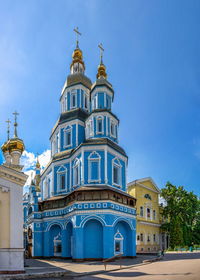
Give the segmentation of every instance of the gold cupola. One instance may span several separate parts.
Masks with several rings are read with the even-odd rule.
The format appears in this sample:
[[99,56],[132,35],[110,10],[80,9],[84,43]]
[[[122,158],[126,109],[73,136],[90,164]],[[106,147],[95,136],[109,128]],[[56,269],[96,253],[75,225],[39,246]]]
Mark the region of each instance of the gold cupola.
[[16,115],[15,116],[14,129],[14,137],[10,139],[9,140],[10,126],[9,127],[10,120],[8,123],[8,129],[7,134],[8,132],[8,138],[7,142],[4,143],[1,148],[5,158],[7,164],[15,166],[19,166],[20,164],[20,158],[25,148],[23,140],[19,139],[17,135],[17,125],[18,127],[17,121],[17,117],[18,113],[16,112],[12,114]]
[[100,49],[100,63],[98,67],[98,71],[96,76],[98,80],[99,79],[102,78],[107,79],[106,67],[103,63],[103,53],[104,49],[102,45],[103,44],[99,44],[98,46]]
[[77,28],[73,30],[76,32],[77,37],[76,44],[76,48],[73,52],[72,57],[72,62],[70,66],[71,74],[84,73],[85,69],[85,65],[83,59],[83,55],[81,49],[80,50],[79,45],[78,36],[82,34],[78,31],[78,26]]

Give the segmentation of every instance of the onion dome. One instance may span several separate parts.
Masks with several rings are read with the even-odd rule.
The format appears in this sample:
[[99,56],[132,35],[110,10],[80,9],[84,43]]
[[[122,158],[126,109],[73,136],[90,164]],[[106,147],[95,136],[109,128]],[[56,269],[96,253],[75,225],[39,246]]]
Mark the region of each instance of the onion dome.
[[73,74],[78,72],[79,73],[81,72],[82,74],[85,70],[85,64],[84,66],[82,51],[78,48],[77,48],[73,51],[72,58],[72,62],[70,66],[71,72]]
[[18,151],[22,154],[25,149],[24,143],[23,140],[22,140],[18,138],[15,137],[11,139],[7,142],[7,147],[10,153],[12,153],[14,151]]
[[105,65],[101,62],[101,63],[98,67],[98,72],[96,77],[98,78],[96,79],[102,78],[107,79],[106,69]]

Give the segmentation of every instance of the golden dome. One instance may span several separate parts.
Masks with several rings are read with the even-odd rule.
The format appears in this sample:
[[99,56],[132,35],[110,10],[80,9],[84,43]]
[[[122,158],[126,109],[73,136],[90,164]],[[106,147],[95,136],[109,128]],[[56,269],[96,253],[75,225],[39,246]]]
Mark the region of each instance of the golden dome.
[[9,141],[8,141],[4,143],[1,147],[2,152],[4,153],[8,151],[9,151],[8,144]]
[[70,68],[76,63],[81,63],[83,65],[84,71],[85,69],[85,64],[84,66],[82,51],[78,48],[77,48],[73,51],[72,58],[73,58],[72,62],[70,66]]
[[22,140],[18,138],[13,138],[7,141],[9,142],[6,143],[6,147],[9,152],[11,153],[13,151],[18,151],[22,153],[23,153],[23,152],[25,148],[24,144]]
[[107,78],[106,69],[105,65],[102,63],[98,66],[98,68],[97,79],[102,77],[106,79]]

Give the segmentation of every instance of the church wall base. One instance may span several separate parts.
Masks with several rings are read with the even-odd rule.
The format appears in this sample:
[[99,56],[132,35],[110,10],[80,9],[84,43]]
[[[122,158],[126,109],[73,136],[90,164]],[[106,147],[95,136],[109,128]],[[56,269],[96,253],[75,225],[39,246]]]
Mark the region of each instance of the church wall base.
[[24,249],[10,249],[4,248],[6,249],[0,249],[0,274],[5,274],[24,273]]

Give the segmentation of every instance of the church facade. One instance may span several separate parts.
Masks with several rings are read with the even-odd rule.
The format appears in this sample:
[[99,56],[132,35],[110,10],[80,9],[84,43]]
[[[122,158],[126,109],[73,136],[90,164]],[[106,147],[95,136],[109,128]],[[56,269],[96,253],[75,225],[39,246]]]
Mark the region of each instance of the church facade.
[[50,136],[51,146],[51,159],[47,167],[40,173],[39,161],[36,166],[36,177],[29,189],[29,193],[24,202],[25,224],[29,253],[34,257],[56,257],[70,258],[74,260],[105,259],[118,254],[133,258],[136,254],[136,219],[135,198],[126,193],[126,173],[128,157],[125,152],[118,144],[118,132],[119,120],[112,110],[112,104],[114,97],[114,89],[107,79],[106,68],[101,58],[96,80],[93,84],[85,74],[85,66],[82,53],[77,42],[77,46],[73,53],[70,68],[70,72],[63,87],[60,98],[60,116],[54,127]]

